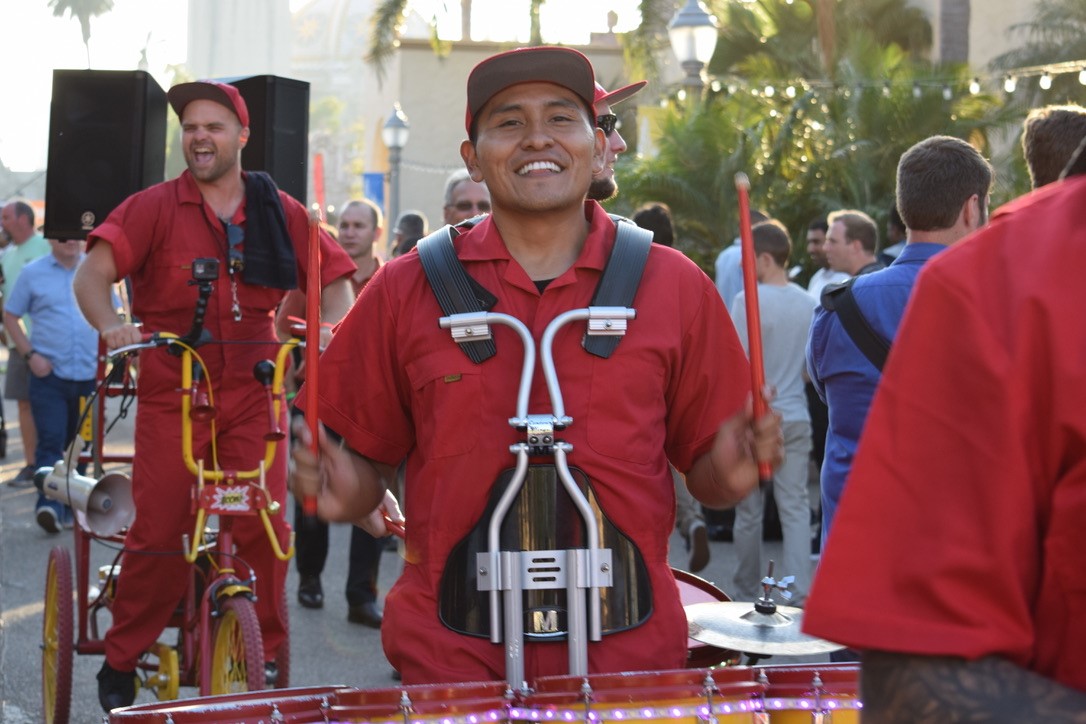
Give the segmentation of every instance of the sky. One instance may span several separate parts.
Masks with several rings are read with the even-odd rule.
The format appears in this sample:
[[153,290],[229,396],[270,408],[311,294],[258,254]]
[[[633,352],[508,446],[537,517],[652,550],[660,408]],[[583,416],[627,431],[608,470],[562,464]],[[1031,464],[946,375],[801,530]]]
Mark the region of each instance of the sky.
[[[0,0],[0,87],[5,89],[0,106],[0,161],[13,171],[31,171],[44,168],[47,154],[48,121],[53,69],[87,68],[86,52],[78,20],[54,17],[46,0]],[[147,51],[148,70],[163,88],[170,86],[169,66],[185,63],[188,25],[187,4],[184,0],[114,0],[114,9],[91,20],[90,58],[93,69],[124,70],[137,68],[144,47]],[[607,9],[614,8],[619,14],[619,33],[635,25],[637,0],[547,0],[543,7],[543,27],[567,29],[562,37],[546,37],[548,41],[572,43],[587,42],[587,30],[606,31]],[[474,0],[473,23],[478,39],[506,39],[510,28],[518,28],[517,34],[527,39],[527,0]],[[448,37],[459,36],[459,10],[454,0],[412,0],[417,12],[425,18],[439,14],[439,28],[448,28]],[[289,0],[292,12],[306,5],[310,0]],[[441,20],[442,7],[448,3],[457,12]]]

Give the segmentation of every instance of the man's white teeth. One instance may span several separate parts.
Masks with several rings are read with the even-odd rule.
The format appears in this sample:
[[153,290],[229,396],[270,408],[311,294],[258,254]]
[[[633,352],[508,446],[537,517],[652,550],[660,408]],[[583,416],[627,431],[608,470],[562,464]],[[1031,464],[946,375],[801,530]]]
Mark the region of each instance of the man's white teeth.
[[533,171],[543,171],[541,170],[551,171],[557,173],[561,170],[557,164],[550,162],[541,161],[527,164],[517,171],[519,175],[524,175]]

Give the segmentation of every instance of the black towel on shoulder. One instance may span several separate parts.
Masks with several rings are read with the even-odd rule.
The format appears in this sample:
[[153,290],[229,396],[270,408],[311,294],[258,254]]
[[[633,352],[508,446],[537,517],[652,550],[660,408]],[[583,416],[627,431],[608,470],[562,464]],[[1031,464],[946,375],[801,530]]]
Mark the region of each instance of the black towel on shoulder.
[[277,186],[267,172],[246,172],[246,221],[243,276],[245,283],[286,290],[298,287],[296,257],[286,224],[285,215],[280,199]]

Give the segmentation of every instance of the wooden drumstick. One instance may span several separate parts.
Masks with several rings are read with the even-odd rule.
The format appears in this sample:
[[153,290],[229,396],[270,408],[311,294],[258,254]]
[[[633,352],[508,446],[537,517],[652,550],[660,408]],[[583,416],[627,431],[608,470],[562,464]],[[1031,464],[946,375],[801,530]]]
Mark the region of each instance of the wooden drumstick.
[[[320,304],[321,300],[320,269],[321,257],[319,233],[320,213],[319,209],[310,212],[308,231],[308,259],[306,301],[306,334],[305,359],[307,370],[305,387],[306,391],[306,421],[311,437],[311,448],[314,454],[319,456],[318,427],[318,373],[320,346]],[[303,514],[307,517],[315,517],[317,512],[317,499],[311,495],[305,495],[302,501]]]
[[[741,253],[748,338],[748,354],[750,365],[754,418],[759,420],[768,413],[768,404],[764,394],[765,386],[765,378],[756,271],[756,259],[751,228],[749,199],[750,181],[745,173],[740,172],[735,175],[735,184],[738,194]],[[772,468],[769,462],[759,462],[759,475],[764,483],[772,479]]]

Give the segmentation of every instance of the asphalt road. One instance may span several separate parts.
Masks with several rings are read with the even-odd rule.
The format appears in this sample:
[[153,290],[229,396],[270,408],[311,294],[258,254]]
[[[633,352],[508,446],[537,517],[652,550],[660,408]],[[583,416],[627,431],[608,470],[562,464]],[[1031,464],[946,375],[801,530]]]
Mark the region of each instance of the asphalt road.
[[[14,489],[5,483],[23,466],[21,442],[17,428],[14,404],[4,401],[9,438],[6,458],[0,462],[0,571],[0,723],[23,724],[42,721],[41,666],[40,648],[45,574],[49,551],[55,546],[73,547],[73,535],[66,531],[54,537],[42,531],[33,519],[35,489]],[[369,689],[395,686],[391,669],[383,654],[378,631],[346,621],[347,604],[343,594],[347,567],[348,527],[337,524],[331,532],[331,552],[324,572],[325,607],[319,611],[301,608],[296,601],[297,577],[292,564],[288,581],[292,654],[292,686],[340,684]],[[78,655],[74,656],[71,719],[72,724],[90,724],[103,721],[97,701],[95,675],[102,662],[102,656]],[[731,586],[734,563],[731,543],[712,542],[712,563],[700,574],[727,591]],[[403,566],[395,551],[383,554],[379,583],[382,595],[391,587]],[[132,417],[110,433],[118,448],[130,445]],[[672,565],[685,568],[686,554],[680,537],[672,538]],[[96,544],[92,553],[94,570],[110,561],[114,552]],[[825,655],[802,657],[773,657],[767,663],[818,662],[828,660]],[[150,703],[156,700],[151,692],[141,691],[136,703]],[[771,555],[779,555],[779,543],[767,543]],[[195,689],[182,688],[181,697],[195,697]],[[98,622],[104,633],[109,620]]]

